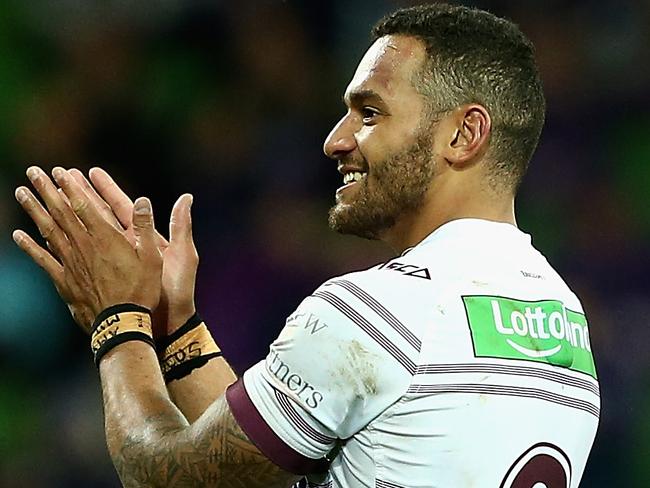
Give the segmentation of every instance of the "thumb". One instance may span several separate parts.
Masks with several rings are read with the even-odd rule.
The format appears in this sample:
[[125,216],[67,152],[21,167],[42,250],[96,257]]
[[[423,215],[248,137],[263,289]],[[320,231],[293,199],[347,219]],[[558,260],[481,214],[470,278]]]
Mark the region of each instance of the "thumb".
[[143,252],[148,252],[153,249],[157,249],[155,243],[155,232],[153,214],[151,203],[149,199],[145,197],[140,197],[135,202],[133,208],[133,228],[136,244],[136,250],[139,255]]
[[190,194],[183,194],[176,202],[172,210],[170,221],[170,245],[189,245],[193,244],[191,214],[191,208],[193,201],[193,196]]

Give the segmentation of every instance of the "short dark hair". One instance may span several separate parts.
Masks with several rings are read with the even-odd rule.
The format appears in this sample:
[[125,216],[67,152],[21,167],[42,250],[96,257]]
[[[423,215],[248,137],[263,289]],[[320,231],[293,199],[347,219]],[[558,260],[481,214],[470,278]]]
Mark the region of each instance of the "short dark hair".
[[414,37],[423,42],[428,58],[414,81],[416,88],[427,98],[434,112],[446,111],[467,103],[478,103],[486,107],[492,118],[492,132],[488,154],[491,162],[489,175],[490,185],[497,190],[509,189],[516,192],[538,142],[544,121],[545,102],[532,44],[514,23],[478,9],[444,4],[430,4],[400,9],[381,19],[372,29],[372,41],[387,35],[402,35]]

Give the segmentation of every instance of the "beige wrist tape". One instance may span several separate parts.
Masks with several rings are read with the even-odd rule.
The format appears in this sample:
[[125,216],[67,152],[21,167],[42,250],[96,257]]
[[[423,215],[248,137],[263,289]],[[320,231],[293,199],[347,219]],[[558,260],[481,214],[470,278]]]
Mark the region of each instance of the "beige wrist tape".
[[95,320],[91,337],[91,347],[94,357],[94,362],[98,366],[101,359],[106,353],[119,344],[129,341],[136,340],[145,342],[153,346],[153,340],[151,316],[148,309],[134,304],[121,304],[110,307],[99,314]]
[[211,359],[222,355],[221,351],[212,337],[205,323],[196,314],[180,328],[169,336],[158,341],[157,350],[162,373],[167,382],[187,376],[194,370],[204,365]]

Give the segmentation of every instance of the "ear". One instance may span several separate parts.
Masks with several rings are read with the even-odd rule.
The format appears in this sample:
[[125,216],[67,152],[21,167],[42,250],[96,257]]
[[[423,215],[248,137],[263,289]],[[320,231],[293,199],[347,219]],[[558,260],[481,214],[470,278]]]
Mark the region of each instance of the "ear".
[[484,155],[488,148],[489,138],[491,131],[491,118],[486,108],[479,104],[470,104],[459,107],[450,113],[446,121],[444,145],[442,149],[442,154],[450,165],[455,166],[460,169],[469,165],[477,159]]

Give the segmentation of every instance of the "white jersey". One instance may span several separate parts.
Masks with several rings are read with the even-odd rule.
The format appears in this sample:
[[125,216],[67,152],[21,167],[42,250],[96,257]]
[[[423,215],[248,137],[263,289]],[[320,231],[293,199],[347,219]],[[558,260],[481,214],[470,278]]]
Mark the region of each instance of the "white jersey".
[[599,423],[599,388],[590,345],[588,325],[579,300],[539,252],[532,247],[530,237],[509,224],[464,218],[445,224],[400,257],[367,270],[331,279],[306,298],[289,318],[265,360],[252,367],[226,392],[231,409],[244,431],[263,453],[282,468],[301,474],[314,473],[301,486],[323,487],[496,488],[577,488]]

